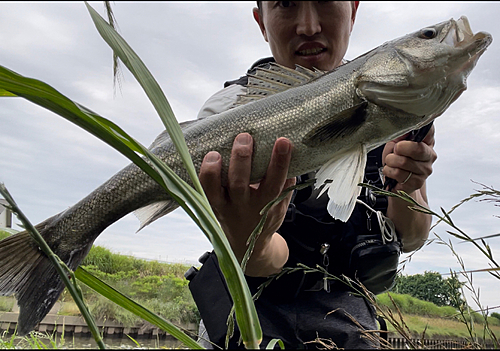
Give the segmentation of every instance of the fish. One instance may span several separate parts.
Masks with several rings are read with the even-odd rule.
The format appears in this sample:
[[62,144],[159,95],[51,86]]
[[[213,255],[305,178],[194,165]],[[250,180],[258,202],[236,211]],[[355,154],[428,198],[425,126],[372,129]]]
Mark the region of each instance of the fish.
[[[466,80],[480,58],[492,41],[492,36],[485,32],[472,33],[467,17],[463,16],[457,20],[451,19],[419,30],[383,44],[329,72],[297,66],[293,69],[274,64],[267,68],[258,68],[254,74],[249,74],[246,94],[240,95],[232,109],[206,118],[180,123],[195,168],[199,171],[203,158],[209,151],[217,150],[222,156],[222,183],[227,184],[228,165],[234,137],[243,132],[251,134],[254,141],[251,182],[258,183],[265,175],[275,141],[279,137],[286,137],[294,144],[288,174],[289,178],[317,170],[315,187],[329,194],[328,210],[332,217],[345,221],[349,218],[361,189],[358,185],[362,181],[368,152],[395,138],[427,125],[443,113],[466,89]],[[129,213],[135,212],[143,227],[179,207],[159,185],[132,163],[120,171],[78,203],[35,226],[51,248],[69,268],[75,270],[87,255],[95,239],[110,225]],[[64,289],[64,285],[50,262],[25,230],[0,241],[0,295],[16,295],[20,311],[17,330],[20,335],[26,335],[46,316]],[[164,130],[148,148],[187,182],[192,183],[168,134]]]

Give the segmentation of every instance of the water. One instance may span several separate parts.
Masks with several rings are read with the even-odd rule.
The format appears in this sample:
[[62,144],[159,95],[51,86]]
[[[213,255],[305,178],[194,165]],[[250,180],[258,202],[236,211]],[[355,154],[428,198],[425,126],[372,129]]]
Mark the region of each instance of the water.
[[[104,338],[104,342],[107,348],[122,349],[135,349],[139,348],[152,349],[156,349],[160,348],[167,349],[185,348],[181,342],[172,338],[150,338],[136,339],[132,340],[126,336],[122,337],[112,337]],[[74,336],[76,337],[69,337],[64,340],[64,348],[85,349],[97,349],[97,344],[92,336],[88,337]],[[139,343],[139,346],[135,343]]]
[[[132,339],[126,336],[117,337],[105,337],[104,342],[107,349],[160,349],[171,349],[186,348],[181,342],[171,337],[142,338]],[[47,348],[62,349],[98,349],[97,344],[92,336],[67,336],[62,339],[60,333],[48,338],[47,334],[36,333],[36,341],[44,344]],[[0,346],[2,340],[8,345],[26,349],[41,348],[32,346],[35,343],[33,338],[28,337],[24,338],[17,337],[12,342],[10,334],[1,333],[0,336]]]

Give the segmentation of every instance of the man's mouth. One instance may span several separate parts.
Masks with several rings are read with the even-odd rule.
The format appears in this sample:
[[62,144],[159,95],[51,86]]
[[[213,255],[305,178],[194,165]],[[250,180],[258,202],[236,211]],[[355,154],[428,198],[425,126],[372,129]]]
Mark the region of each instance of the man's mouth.
[[301,56],[304,56],[317,55],[327,50],[326,48],[309,48],[311,49],[306,49],[297,51],[296,53]]

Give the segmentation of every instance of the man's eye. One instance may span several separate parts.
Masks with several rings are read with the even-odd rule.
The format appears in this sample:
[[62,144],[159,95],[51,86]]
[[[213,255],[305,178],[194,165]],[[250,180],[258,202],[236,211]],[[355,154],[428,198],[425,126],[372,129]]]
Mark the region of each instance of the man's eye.
[[279,1],[279,6],[284,8],[288,8],[291,7],[295,5],[294,2],[290,1]]

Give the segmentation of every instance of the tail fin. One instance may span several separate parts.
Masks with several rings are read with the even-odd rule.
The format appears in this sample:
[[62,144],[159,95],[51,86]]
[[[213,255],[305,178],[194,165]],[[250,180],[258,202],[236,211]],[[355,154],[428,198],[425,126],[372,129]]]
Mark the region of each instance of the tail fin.
[[27,335],[43,319],[53,306],[64,289],[64,284],[52,264],[46,256],[38,247],[27,232],[22,232],[6,238],[0,242],[0,295],[10,295],[15,294],[20,310],[17,329],[19,336]]

